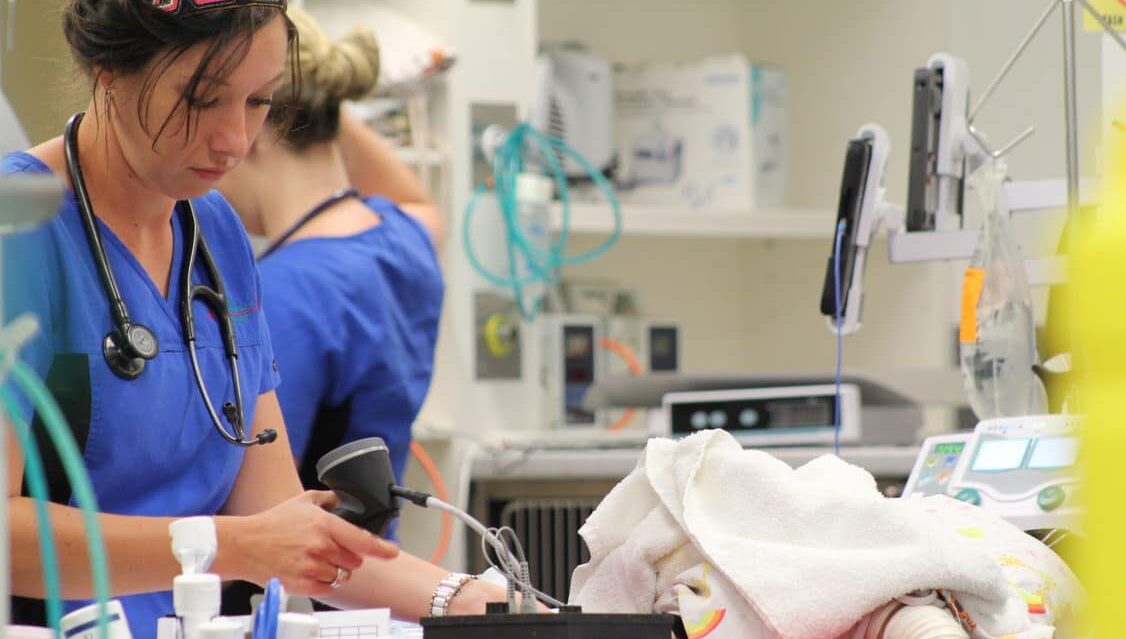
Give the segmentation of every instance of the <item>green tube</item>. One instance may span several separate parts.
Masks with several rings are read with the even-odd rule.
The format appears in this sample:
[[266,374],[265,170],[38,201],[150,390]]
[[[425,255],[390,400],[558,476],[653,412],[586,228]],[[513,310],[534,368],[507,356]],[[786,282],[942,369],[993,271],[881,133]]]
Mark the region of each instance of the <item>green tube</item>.
[[12,422],[12,427],[17,435],[24,454],[28,487],[34,500],[38,529],[37,533],[41,556],[47,619],[50,627],[58,633],[62,610],[57,555],[51,531],[50,515],[47,507],[48,499],[47,482],[40,453],[29,428],[18,416],[19,412],[18,406],[8,387],[0,387],[0,398]]
[[106,606],[109,599],[109,584],[108,563],[98,517],[97,504],[89,477],[71,432],[57,403],[44,384],[24,362],[16,360],[11,373],[13,379],[31,400],[60,456],[61,462],[74,491],[74,497],[83,515],[98,613],[99,639],[108,639],[108,614]]

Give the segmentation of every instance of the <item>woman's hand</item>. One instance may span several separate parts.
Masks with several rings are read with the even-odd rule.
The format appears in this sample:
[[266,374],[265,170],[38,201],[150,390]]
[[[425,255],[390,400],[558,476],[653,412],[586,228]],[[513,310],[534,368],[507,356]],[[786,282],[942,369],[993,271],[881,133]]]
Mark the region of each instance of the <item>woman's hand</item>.
[[[221,574],[225,578],[239,578],[263,585],[272,577],[277,577],[289,593],[315,597],[327,596],[333,592],[332,584],[340,585],[369,557],[384,559],[394,558],[399,552],[398,547],[385,541],[329,512],[340,501],[334,493],[326,491],[307,491],[260,513],[243,517],[227,518],[220,530],[219,548],[223,567],[231,567],[234,574]],[[223,548],[230,548],[239,555],[223,557]],[[342,581],[340,568],[347,572]]]

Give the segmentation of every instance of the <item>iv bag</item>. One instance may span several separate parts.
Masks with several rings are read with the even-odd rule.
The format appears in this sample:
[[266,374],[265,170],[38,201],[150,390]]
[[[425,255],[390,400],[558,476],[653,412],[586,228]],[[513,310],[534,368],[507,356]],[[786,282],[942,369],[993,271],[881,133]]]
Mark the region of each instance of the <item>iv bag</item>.
[[1037,361],[1034,315],[1023,260],[1012,239],[1002,187],[1008,173],[1004,161],[994,160],[986,163],[969,177],[969,184],[980,199],[985,215],[983,228],[977,248],[963,279],[961,321],[959,334],[961,371],[970,406],[979,419],[1045,413],[1046,399],[1043,387],[1033,368]]

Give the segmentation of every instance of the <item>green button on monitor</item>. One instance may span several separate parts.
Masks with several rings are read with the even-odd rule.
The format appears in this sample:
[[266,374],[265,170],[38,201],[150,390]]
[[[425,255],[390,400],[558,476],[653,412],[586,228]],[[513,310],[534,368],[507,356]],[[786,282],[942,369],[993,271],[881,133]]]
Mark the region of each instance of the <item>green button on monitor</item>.
[[980,506],[982,500],[980,495],[977,490],[970,488],[963,488],[955,495],[955,499],[977,506]]
[[1066,495],[1063,489],[1058,486],[1050,486],[1040,491],[1037,497],[1037,503],[1042,510],[1049,512],[1056,509],[1064,503]]

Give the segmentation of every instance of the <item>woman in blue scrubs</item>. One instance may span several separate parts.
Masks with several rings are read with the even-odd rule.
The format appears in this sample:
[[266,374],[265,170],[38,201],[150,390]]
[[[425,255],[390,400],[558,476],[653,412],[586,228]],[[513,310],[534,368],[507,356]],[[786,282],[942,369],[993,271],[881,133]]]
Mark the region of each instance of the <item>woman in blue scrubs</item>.
[[[101,511],[99,521],[107,544],[112,594],[121,598],[135,638],[154,638],[157,617],[172,613],[170,585],[181,569],[170,551],[168,524],[187,515],[214,515],[219,543],[213,573],[260,584],[278,576],[289,592],[317,597],[341,608],[388,606],[398,617],[415,618],[431,613],[436,593],[449,594],[451,579],[445,570],[402,552],[325,511],[337,502],[331,492],[302,492],[274,388],[279,382],[255,264],[245,233],[227,202],[211,189],[245,157],[267,116],[273,91],[289,74],[286,59],[295,37],[281,0],[70,0],[64,11],[64,30],[74,57],[92,80],[92,99],[71,140],[80,171],[69,171],[63,137],[3,158],[3,172],[85,176],[70,186],[85,185],[93,221],[88,229],[73,192],[66,196],[56,218],[42,229],[12,237],[4,245],[5,313],[33,312],[40,318],[41,335],[23,352],[63,406],[80,443]],[[43,597],[33,502],[22,491],[23,453],[10,436],[8,453],[13,595]],[[51,520],[58,550],[64,597],[72,609],[92,596],[83,526],[65,483],[52,482]],[[193,303],[195,348],[188,348],[179,303],[184,278],[215,286],[210,271],[221,275],[234,328],[242,410],[216,315],[200,299]],[[470,581],[448,603],[448,612],[481,611],[486,599],[504,595],[484,582]],[[213,267],[180,273],[194,236],[193,217],[207,246]],[[99,252],[115,282],[123,304],[111,312]],[[245,422],[247,446],[233,445],[216,429]],[[135,341],[123,360],[102,348],[110,335],[119,348],[124,335]],[[194,374],[227,420],[210,415]],[[97,231],[102,251],[89,238]]]
[[301,86],[282,81],[267,120],[273,130],[257,139],[246,160],[219,185],[251,233],[265,236],[268,243],[261,261],[263,304],[283,382],[277,390],[292,448],[307,488],[322,488],[316,479],[315,463],[324,453],[344,443],[377,435],[387,442],[396,476],[400,480],[408,457],[412,424],[429,389],[444,285],[435,249],[445,222],[414,175],[375,132],[341,110],[342,101],[370,95],[376,87],[380,52],[371,31],[358,30],[334,43],[306,13],[292,8],[289,14],[299,33]]

